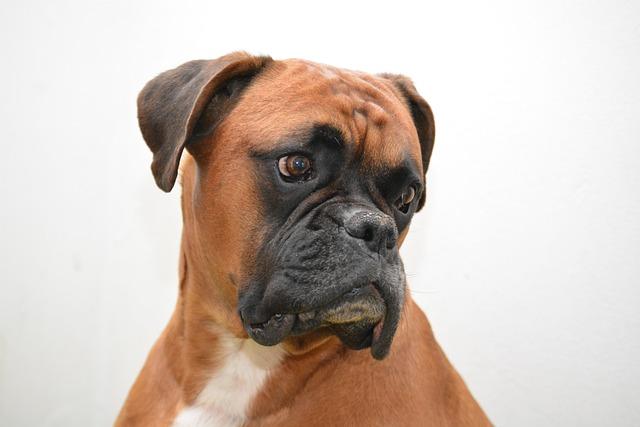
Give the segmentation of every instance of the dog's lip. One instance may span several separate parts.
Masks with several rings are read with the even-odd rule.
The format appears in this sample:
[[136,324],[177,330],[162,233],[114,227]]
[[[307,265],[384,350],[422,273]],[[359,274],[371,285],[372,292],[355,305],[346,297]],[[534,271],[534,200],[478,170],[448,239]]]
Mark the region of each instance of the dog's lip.
[[[289,336],[302,335],[316,329],[325,327],[335,331],[353,326],[360,325],[361,331],[365,333],[369,330],[367,337],[363,337],[362,343],[342,341],[347,345],[356,349],[370,346],[370,352],[375,359],[382,360],[387,356],[396,330],[400,313],[395,312],[394,298],[388,289],[379,286],[373,283],[363,286],[357,286],[345,292],[341,296],[313,309],[292,313],[276,313],[264,323],[248,323],[243,319],[246,331],[252,339],[262,345],[271,346],[279,343]],[[344,338],[338,333],[338,337]]]
[[282,341],[291,331],[296,320],[296,314],[276,314],[265,322],[258,324],[245,324],[245,328],[250,337],[261,345],[270,346],[275,345]]
[[[356,286],[325,303],[314,308],[302,312],[276,313],[270,317],[267,321],[256,323],[249,323],[248,327],[252,329],[258,329],[263,328],[270,323],[279,322],[287,316],[296,316],[296,325],[303,323],[307,325],[301,333],[305,333],[308,328],[320,326],[313,323],[322,321],[318,315],[322,312],[336,307],[348,305],[349,303],[368,296],[378,299],[382,304],[384,302],[374,282],[369,284],[362,286]],[[343,321],[343,323],[348,323],[348,321]]]
[[[264,345],[275,345],[289,335],[301,335],[318,328],[363,321],[369,321],[373,327],[383,322],[386,304],[375,284],[371,283],[367,285],[353,287],[339,296],[312,309],[308,309],[303,312],[275,313],[267,321],[256,323],[250,323],[243,320],[247,333],[255,340]],[[373,310],[367,310],[373,306]]]
[[[311,326],[323,326],[319,323],[335,324],[344,323],[348,323],[358,320],[350,319],[351,314],[341,315],[340,311],[347,311],[353,308],[354,304],[368,299],[371,302],[386,306],[382,297],[374,282],[369,284],[360,286],[356,286],[345,292],[339,296],[313,309],[302,312],[297,314],[297,322],[296,326],[300,326],[311,323]],[[326,318],[327,315],[332,316],[330,320]]]

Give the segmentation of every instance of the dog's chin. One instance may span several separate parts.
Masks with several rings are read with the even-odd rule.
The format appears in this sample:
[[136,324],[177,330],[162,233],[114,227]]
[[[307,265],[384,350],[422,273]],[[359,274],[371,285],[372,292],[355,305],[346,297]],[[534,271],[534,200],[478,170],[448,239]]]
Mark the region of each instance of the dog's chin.
[[373,284],[367,286],[354,288],[336,300],[315,310],[299,314],[292,330],[292,335],[301,335],[319,328],[326,328],[332,333],[339,337],[346,346],[353,349],[362,349],[372,345],[375,327],[382,322],[387,308],[385,303]]
[[289,336],[299,336],[324,328],[339,338],[345,346],[357,350],[371,347],[373,356],[377,359],[383,359],[387,354],[390,341],[380,342],[381,332],[384,328],[385,314],[389,308],[373,283],[366,286],[354,288],[339,298],[315,309],[301,313],[276,315],[263,324],[255,325],[244,325],[250,337],[260,344],[265,345],[275,345]]

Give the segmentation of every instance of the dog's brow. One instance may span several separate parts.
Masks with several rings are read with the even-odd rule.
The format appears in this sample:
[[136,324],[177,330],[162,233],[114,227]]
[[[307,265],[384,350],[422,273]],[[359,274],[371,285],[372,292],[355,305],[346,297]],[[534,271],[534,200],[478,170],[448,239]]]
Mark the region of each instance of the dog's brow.
[[345,146],[344,139],[342,132],[334,126],[326,124],[316,124],[313,129],[310,141],[311,142],[317,139],[318,136],[322,136],[325,141],[335,143],[339,147]]
[[346,146],[343,134],[340,130],[331,125],[320,123],[316,123],[293,132],[271,145],[272,148],[264,150],[258,147],[250,149],[250,156],[260,158],[269,157],[275,154],[284,154],[289,151],[296,150],[303,150],[312,147],[318,143],[325,144],[332,147],[341,149]]

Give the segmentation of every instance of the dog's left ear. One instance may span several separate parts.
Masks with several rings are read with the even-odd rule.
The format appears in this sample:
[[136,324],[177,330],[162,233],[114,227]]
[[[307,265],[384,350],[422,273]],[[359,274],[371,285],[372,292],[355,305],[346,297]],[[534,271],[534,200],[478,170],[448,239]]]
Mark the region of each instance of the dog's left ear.
[[189,148],[189,143],[212,132],[237,102],[243,90],[250,82],[272,59],[264,56],[253,56],[243,52],[237,52],[212,60],[199,60],[188,62],[172,70],[166,71],[147,83],[138,96],[138,115],[139,125],[145,141],[153,154],[152,171],[157,185],[167,193],[171,190],[176,180],[181,155],[185,147]]
[[[430,107],[423,97],[419,95],[412,81],[407,76],[384,73],[381,76],[391,81],[401,94],[411,113],[416,128],[420,143],[424,174],[426,175],[434,143],[435,133],[435,127],[433,115]],[[426,191],[423,192],[418,204],[417,210],[419,210],[424,206],[426,198]]]

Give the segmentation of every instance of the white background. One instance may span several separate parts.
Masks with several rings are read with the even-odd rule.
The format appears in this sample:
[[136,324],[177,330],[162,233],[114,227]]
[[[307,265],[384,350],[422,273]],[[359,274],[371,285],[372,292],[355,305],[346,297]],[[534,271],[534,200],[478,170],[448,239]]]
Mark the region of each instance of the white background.
[[411,76],[436,113],[437,137],[429,177],[427,208],[417,216],[402,252],[415,296],[427,312],[440,343],[492,420],[500,426],[640,426],[640,145],[640,5],[632,1],[545,2],[483,1],[425,3],[281,2],[176,2],[168,6],[155,1],[90,2],[76,1],[4,2],[0,7],[0,157],[0,424],[4,426],[110,426],[152,343],[170,316],[177,294],[177,262],[180,225],[178,190],[167,196],[155,187],[149,170],[150,156],[136,126],[135,94],[153,75],[193,58],[214,58],[238,48],[279,58],[298,57],[364,71],[402,73]]

